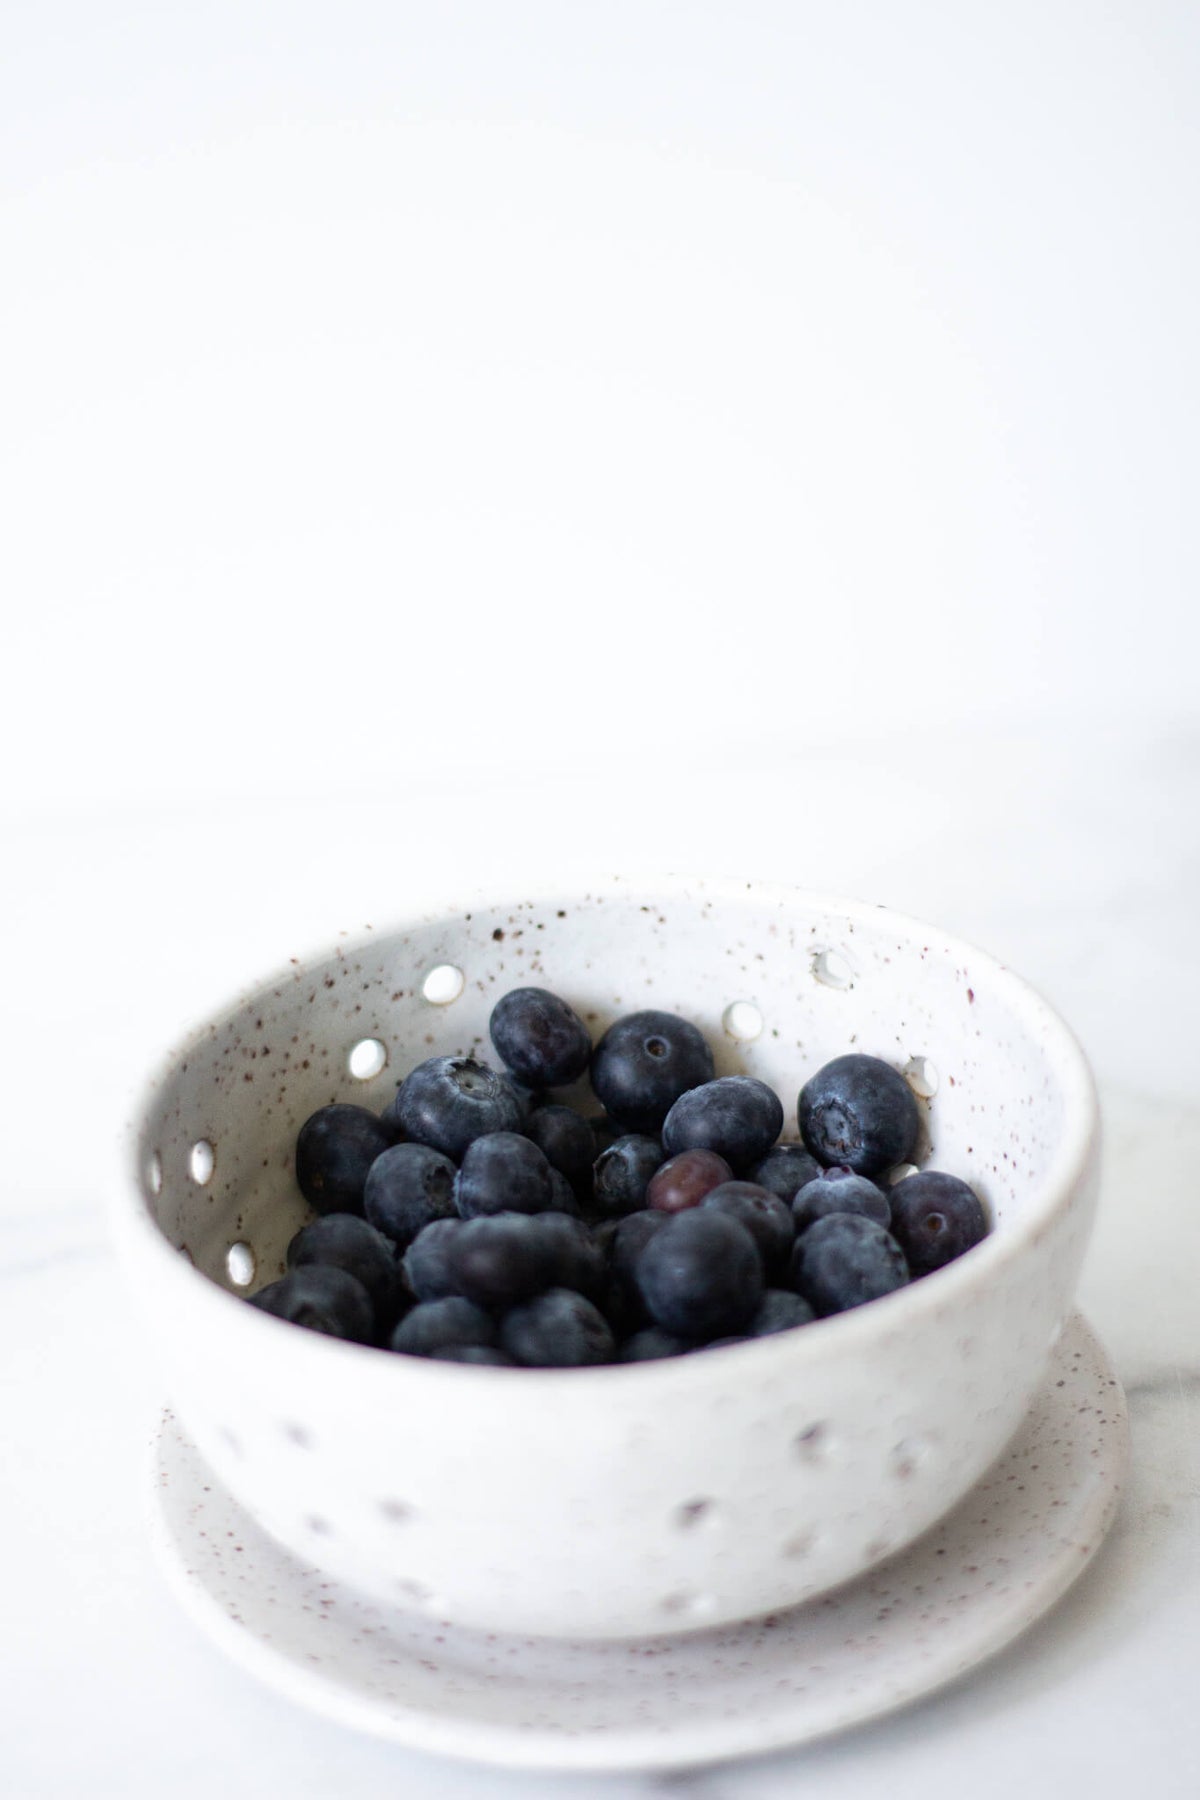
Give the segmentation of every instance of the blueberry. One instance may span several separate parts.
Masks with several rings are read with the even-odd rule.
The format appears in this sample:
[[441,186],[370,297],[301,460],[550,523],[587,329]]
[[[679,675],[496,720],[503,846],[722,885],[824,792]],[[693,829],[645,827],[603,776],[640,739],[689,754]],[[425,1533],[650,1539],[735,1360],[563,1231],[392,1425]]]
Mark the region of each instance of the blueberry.
[[310,1265],[338,1267],[355,1277],[367,1291],[371,1299],[378,1335],[386,1333],[393,1325],[402,1305],[401,1284],[391,1242],[364,1219],[352,1214],[329,1214],[303,1227],[288,1244],[286,1258],[289,1270]]
[[390,1348],[394,1351],[426,1357],[452,1345],[494,1345],[496,1341],[496,1325],[491,1316],[466,1298],[448,1297],[417,1305],[395,1329],[390,1337]]
[[701,1202],[701,1210],[722,1213],[739,1221],[751,1235],[758,1249],[766,1277],[786,1273],[795,1235],[792,1214],[787,1205],[765,1189],[745,1181],[728,1181],[712,1189]]
[[840,1212],[868,1217],[886,1228],[890,1226],[891,1210],[887,1196],[875,1183],[843,1166],[824,1170],[796,1194],[791,1206],[797,1233],[803,1232],[817,1219],[836,1212]]
[[670,1108],[684,1092],[712,1079],[714,1072],[712,1053],[697,1027],[673,1013],[650,1010],[624,1016],[610,1027],[596,1047],[591,1060],[591,1086],[607,1112],[630,1132],[658,1132]]
[[641,1251],[653,1235],[666,1224],[668,1216],[663,1212],[637,1211],[617,1221],[599,1228],[598,1241],[608,1232],[612,1234],[608,1246],[609,1285],[604,1296],[603,1309],[623,1338],[646,1324],[648,1318],[635,1278],[636,1263]]
[[764,1294],[760,1305],[747,1329],[750,1337],[768,1336],[812,1322],[816,1316],[811,1305],[797,1293],[781,1289],[768,1289]]
[[662,1146],[657,1138],[634,1134],[619,1138],[597,1158],[593,1173],[593,1202],[596,1212],[611,1217],[624,1216],[645,1206],[648,1183],[663,1161]]
[[792,1286],[822,1316],[838,1313],[880,1297],[908,1283],[909,1273],[903,1252],[894,1238],[875,1220],[859,1215],[835,1212],[815,1221],[797,1241],[792,1260]]
[[448,1273],[458,1291],[481,1306],[502,1309],[524,1302],[550,1285],[554,1272],[554,1254],[535,1216],[519,1213],[503,1213],[466,1220],[458,1228],[447,1252]]
[[690,1089],[674,1102],[661,1129],[664,1148],[672,1155],[691,1149],[709,1149],[720,1155],[734,1170],[745,1169],[761,1160],[779,1135],[783,1124],[783,1107],[776,1094],[765,1083],[748,1076],[737,1075],[716,1079]]
[[613,1274],[620,1278],[632,1278],[637,1260],[645,1246],[667,1222],[667,1215],[659,1211],[642,1210],[631,1214],[615,1222],[609,1254],[609,1264]]
[[348,1212],[362,1215],[363,1191],[371,1163],[394,1142],[390,1132],[373,1113],[357,1105],[331,1104],[312,1114],[301,1127],[296,1141],[295,1164],[297,1182],[305,1199],[319,1213]]
[[476,1138],[467,1148],[456,1181],[455,1196],[459,1214],[466,1219],[505,1212],[538,1213],[551,1205],[553,1194],[549,1165],[538,1146],[523,1135],[502,1131]]
[[609,1325],[594,1305],[578,1293],[556,1286],[524,1305],[511,1308],[501,1321],[500,1345],[519,1365],[544,1367],[574,1367],[612,1362],[616,1350]]
[[432,1360],[484,1366],[495,1366],[510,1367],[514,1366],[512,1358],[498,1347],[475,1344],[448,1344],[429,1353]]
[[443,1056],[429,1059],[416,1067],[404,1080],[387,1112],[395,1117],[408,1140],[430,1146],[458,1162],[472,1141],[486,1134],[519,1131],[526,1120],[523,1105],[507,1078],[471,1057]]
[[613,1119],[606,1115],[588,1117],[587,1123],[592,1131],[594,1143],[593,1160],[625,1134],[623,1128]]
[[851,1053],[828,1062],[801,1089],[798,1104],[798,1124],[806,1147],[825,1165],[845,1165],[858,1174],[872,1176],[911,1159],[920,1125],[916,1099],[902,1075],[878,1058]]
[[418,1301],[430,1301],[459,1294],[457,1282],[450,1269],[450,1247],[464,1223],[456,1217],[435,1220],[421,1231],[404,1253],[402,1265],[405,1283]]
[[374,1336],[374,1312],[369,1294],[360,1281],[340,1267],[313,1263],[296,1269],[262,1289],[250,1299],[250,1304],[276,1317],[326,1335],[361,1343],[370,1343]]
[[776,1145],[750,1172],[749,1178],[790,1204],[798,1191],[821,1174],[821,1166],[811,1154],[799,1144]]
[[539,1146],[551,1167],[561,1173],[582,1196],[590,1193],[593,1163],[598,1153],[592,1129],[587,1120],[572,1108],[549,1103],[533,1111],[525,1125],[525,1135]]
[[613,1248],[618,1228],[623,1221],[618,1219],[605,1219],[591,1223],[589,1228],[594,1242],[603,1259],[606,1269],[611,1265]]
[[893,1234],[902,1247],[914,1277],[924,1275],[940,1268],[980,1242],[987,1234],[987,1220],[981,1203],[974,1191],[957,1177],[935,1171],[922,1171],[901,1180],[890,1191]]
[[431,1221],[454,1215],[454,1187],[457,1170],[449,1158],[423,1144],[404,1142],[387,1149],[373,1164],[365,1184],[364,1203],[367,1219],[403,1251]]
[[574,1010],[559,997],[539,987],[525,987],[505,993],[492,1011],[489,1028],[492,1043],[502,1062],[518,1081],[536,1088],[563,1087],[575,1081],[587,1071],[592,1047],[588,1030]]
[[529,1135],[528,1127],[534,1115],[546,1101],[542,1090],[530,1089],[506,1074],[504,1078],[517,1101],[520,1113],[520,1123],[516,1128],[524,1135]]
[[589,1228],[583,1221],[558,1211],[548,1211],[538,1215],[538,1227],[551,1264],[549,1280],[551,1286],[577,1291],[597,1302],[605,1287],[607,1272],[605,1259]]
[[550,1210],[563,1213],[575,1219],[584,1220],[584,1210],[576,1193],[567,1179],[559,1170],[551,1167],[549,1172],[551,1187]]
[[698,1205],[709,1191],[732,1178],[732,1169],[724,1159],[711,1150],[689,1150],[672,1157],[661,1165],[647,1185],[644,1199],[647,1207],[665,1213],[676,1213]]
[[685,1340],[654,1325],[642,1329],[626,1339],[620,1348],[617,1359],[621,1363],[632,1363],[650,1360],[659,1360],[684,1354],[695,1347]]
[[635,1281],[652,1321],[670,1332],[695,1340],[708,1340],[735,1332],[748,1324],[759,1304],[764,1286],[760,1257],[753,1238],[741,1223],[723,1213],[697,1208],[669,1217],[644,1246],[635,1263]]

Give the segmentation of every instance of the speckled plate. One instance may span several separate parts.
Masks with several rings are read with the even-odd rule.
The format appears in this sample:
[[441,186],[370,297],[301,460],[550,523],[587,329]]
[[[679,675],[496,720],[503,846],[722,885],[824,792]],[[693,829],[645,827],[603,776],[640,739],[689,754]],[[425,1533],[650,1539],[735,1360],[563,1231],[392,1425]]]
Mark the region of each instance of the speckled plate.
[[696,1765],[799,1744],[888,1712],[960,1676],[1024,1631],[1066,1591],[1101,1542],[1115,1513],[1127,1452],[1125,1397],[1102,1347],[1078,1314],[1060,1337],[1040,1396],[1016,1438],[989,1475],[950,1516],[909,1550],[823,1599],[750,1625],[628,1643],[575,1642],[474,1633],[378,1607],[286,1553],[227,1495],[168,1413],[155,1451],[154,1541],[171,1585],[203,1629],[251,1673],[297,1701],[346,1725],[422,1749],[511,1768],[606,1770]]

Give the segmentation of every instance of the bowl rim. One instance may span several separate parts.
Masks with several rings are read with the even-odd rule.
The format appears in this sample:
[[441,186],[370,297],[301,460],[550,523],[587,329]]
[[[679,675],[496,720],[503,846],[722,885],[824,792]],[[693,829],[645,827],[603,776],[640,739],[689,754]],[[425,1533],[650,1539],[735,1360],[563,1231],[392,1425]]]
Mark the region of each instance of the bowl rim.
[[[929,1312],[949,1311],[1032,1248],[1074,1196],[1099,1148],[1099,1110],[1094,1076],[1078,1038],[1052,1006],[1028,981],[969,940],[885,904],[841,897],[782,882],[653,871],[570,876],[537,885],[536,901],[510,899],[505,891],[482,883],[447,898],[427,899],[419,911],[354,934],[342,933],[239,989],[222,1007],[206,1014],[155,1059],[140,1086],[134,1111],[125,1124],[121,1175],[110,1193],[109,1224],[128,1282],[146,1257],[182,1304],[215,1305],[213,1323],[275,1335],[257,1340],[265,1347],[286,1329],[298,1359],[347,1360],[364,1376],[369,1365],[390,1382],[441,1382],[463,1394],[496,1395],[496,1381],[504,1382],[510,1401],[519,1391],[535,1397],[553,1392],[622,1392],[629,1381],[670,1389],[705,1380],[715,1357],[742,1357],[748,1369],[786,1352],[799,1367],[851,1352]],[[715,904],[743,903],[750,898],[878,925],[881,914],[924,947],[964,955],[1001,991],[1033,1036],[1041,1039],[1057,1076],[1063,1108],[1063,1127],[1046,1170],[1032,1188],[1022,1215],[950,1264],[879,1299],[796,1330],[730,1345],[703,1355],[565,1369],[479,1367],[405,1356],[296,1329],[221,1287],[172,1245],[152,1214],[139,1156],[143,1125],[153,1105],[189,1053],[250,1005],[337,955],[346,956],[393,937],[478,910],[507,910],[636,892],[692,901],[701,893]]]

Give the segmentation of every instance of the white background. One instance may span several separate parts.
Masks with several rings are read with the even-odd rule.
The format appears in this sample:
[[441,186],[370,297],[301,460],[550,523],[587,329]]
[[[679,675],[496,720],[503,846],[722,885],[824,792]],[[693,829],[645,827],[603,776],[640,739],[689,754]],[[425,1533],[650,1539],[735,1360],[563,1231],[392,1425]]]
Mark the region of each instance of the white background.
[[698,1795],[944,1795],[1060,1792],[1066,1768],[1087,1769],[1092,1791],[1192,1795],[1200,1782],[1192,1673],[1200,1647],[1195,1313],[1200,749],[1195,498],[1200,477],[1200,11],[1186,4],[770,4],[118,5],[8,2],[0,16],[0,805],[6,961],[0,1075],[12,1106],[0,1195],[0,1399],[8,1425],[0,1524],[15,1562],[0,1620],[0,1784],[19,1794],[388,1794],[525,1795],[535,1784],[458,1775],[346,1737],[245,1686],[171,1609],[144,1557],[137,1464],[160,1394],[111,1266],[99,1203],[114,1139],[156,1046],[286,955],[469,882],[529,885],[546,869],[682,867],[788,879],[907,907],[985,944],[1039,983],[1079,1031],[1098,1071],[1111,1127],[1107,1201],[1082,1294],[1133,1394],[1138,1480],[1114,1546],[1040,1638],[947,1699],[829,1749],[701,1781]]
[[777,749],[1030,714],[1143,720],[1189,711],[1194,697],[1198,239],[1200,14],[1187,4],[745,4],[117,5],[8,0],[0,74],[6,635],[5,751],[22,767],[11,805],[77,807],[137,795],[343,791],[444,769],[630,769],[662,793],[731,740]]

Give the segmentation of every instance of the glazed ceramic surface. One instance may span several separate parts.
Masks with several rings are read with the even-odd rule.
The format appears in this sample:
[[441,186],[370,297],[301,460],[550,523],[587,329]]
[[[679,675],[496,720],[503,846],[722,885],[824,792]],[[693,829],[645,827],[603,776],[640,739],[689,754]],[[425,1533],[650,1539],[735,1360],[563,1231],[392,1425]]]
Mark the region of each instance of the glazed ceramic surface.
[[[155,1081],[136,1129],[131,1185],[116,1207],[125,1264],[179,1418],[224,1487],[282,1546],[376,1601],[481,1630],[612,1638],[688,1632],[811,1600],[900,1550],[951,1509],[995,1461],[1026,1415],[1066,1316],[1094,1209],[1098,1146],[1093,1082],[1073,1037],[1038,995],[980,951],[888,910],[772,887],[673,878],[454,907],[294,964],[191,1034]],[[484,1370],[398,1357],[297,1330],[242,1304],[240,1296],[281,1272],[285,1245],[308,1214],[292,1172],[295,1132],[315,1107],[340,1099],[381,1109],[408,1068],[435,1052],[489,1052],[487,1015],[505,989],[534,982],[564,994],[598,1035],[619,1014],[652,1005],[682,1012],[706,1032],[720,1073],[748,1071],[780,1092],[793,1136],[798,1087],[823,1061],[854,1048],[892,1061],[925,1097],[921,1160],[968,1179],[984,1197],[994,1226],[986,1242],[950,1268],[862,1309],[788,1334],[659,1364],[571,1371]]]
[[599,1770],[695,1764],[811,1740],[902,1705],[964,1673],[1031,1625],[1075,1579],[1098,1547],[1116,1510],[1128,1446],[1124,1398],[1104,1351],[1078,1315],[1057,1345],[1046,1380],[1015,1440],[996,1466],[948,1518],[910,1549],[832,1595],[742,1626],[617,1644],[524,1638],[467,1631],[366,1600],[275,1545],[223,1489],[173,1419],[165,1420],[155,1455],[155,1539],[170,1583],[204,1630],[253,1674],[295,1700],[359,1730],[457,1757],[513,1766]]

